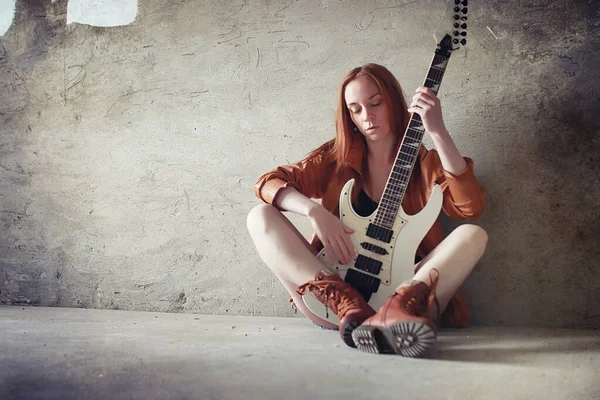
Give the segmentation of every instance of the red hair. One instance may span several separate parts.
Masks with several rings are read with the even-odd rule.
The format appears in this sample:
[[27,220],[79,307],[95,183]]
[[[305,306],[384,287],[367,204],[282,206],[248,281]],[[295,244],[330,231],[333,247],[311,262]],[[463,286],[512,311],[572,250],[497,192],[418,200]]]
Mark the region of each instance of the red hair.
[[329,157],[334,160],[338,168],[342,167],[351,147],[354,139],[364,140],[364,136],[356,137],[360,133],[353,131],[356,127],[351,117],[345,101],[345,91],[348,84],[359,76],[368,76],[372,78],[378,87],[387,106],[390,119],[392,134],[396,136],[396,148],[399,144],[408,124],[410,115],[407,109],[407,104],[400,84],[390,71],[381,65],[370,63],[351,70],[343,77],[338,94],[337,110],[335,114],[336,138],[326,143],[311,153],[309,157],[320,153]]

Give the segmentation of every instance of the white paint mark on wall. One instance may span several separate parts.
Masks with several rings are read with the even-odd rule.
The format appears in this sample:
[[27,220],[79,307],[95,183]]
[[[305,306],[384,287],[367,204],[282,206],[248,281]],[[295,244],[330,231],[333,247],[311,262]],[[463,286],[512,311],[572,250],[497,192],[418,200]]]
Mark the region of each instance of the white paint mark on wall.
[[14,18],[15,12],[15,8],[16,0],[0,0],[0,36],[3,36],[8,30],[12,24]]
[[127,25],[133,22],[137,14],[137,0],[69,0],[67,10],[67,25],[74,22],[79,23],[102,27],[106,27]]

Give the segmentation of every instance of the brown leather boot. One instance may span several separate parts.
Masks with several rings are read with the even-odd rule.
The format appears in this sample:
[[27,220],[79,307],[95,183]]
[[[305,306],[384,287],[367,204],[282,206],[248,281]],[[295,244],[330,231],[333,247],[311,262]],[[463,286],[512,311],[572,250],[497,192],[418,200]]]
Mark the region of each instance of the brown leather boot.
[[368,318],[375,314],[375,310],[367,304],[361,294],[347,283],[338,275],[327,275],[322,272],[318,272],[314,280],[306,283],[298,287],[297,292],[302,296],[308,291],[312,292],[317,298],[322,303],[338,316],[339,322],[339,330],[342,340],[349,346],[356,347],[352,338],[352,331]]
[[437,326],[428,316],[433,303],[438,301],[435,298],[435,290],[439,277],[439,272],[435,268],[430,272],[431,288],[426,283],[414,280],[406,283],[399,288],[377,312],[374,316],[368,319],[359,327],[353,331],[352,337],[359,350],[372,353],[394,353],[408,357],[419,357],[423,356],[436,339],[437,331]]

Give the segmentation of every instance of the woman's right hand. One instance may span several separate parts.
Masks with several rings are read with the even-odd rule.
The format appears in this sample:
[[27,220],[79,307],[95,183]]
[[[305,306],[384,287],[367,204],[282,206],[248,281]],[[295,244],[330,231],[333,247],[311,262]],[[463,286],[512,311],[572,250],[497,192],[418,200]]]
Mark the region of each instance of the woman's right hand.
[[350,262],[355,257],[355,253],[353,247],[349,234],[354,233],[352,229],[343,224],[341,220],[337,218],[317,202],[309,211],[307,215],[313,229],[323,244],[325,249],[325,253],[331,261],[338,261],[343,264]]

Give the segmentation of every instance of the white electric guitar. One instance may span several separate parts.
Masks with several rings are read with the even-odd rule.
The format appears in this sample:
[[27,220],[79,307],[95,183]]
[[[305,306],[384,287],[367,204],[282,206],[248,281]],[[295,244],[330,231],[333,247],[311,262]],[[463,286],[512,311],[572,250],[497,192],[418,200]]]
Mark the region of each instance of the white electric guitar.
[[[381,307],[401,283],[412,278],[414,274],[414,261],[417,248],[424,237],[439,216],[443,198],[440,186],[436,184],[433,188],[428,203],[418,214],[410,216],[405,213],[401,206],[413,168],[418,156],[424,133],[424,128],[419,114],[412,114],[378,207],[369,217],[361,217],[355,212],[351,203],[351,194],[355,183],[353,179],[346,183],[340,195],[340,220],[355,231],[351,237],[356,256],[351,262],[344,264],[329,261],[323,250],[316,256],[330,270],[337,271],[342,278],[360,292],[371,307],[376,310]],[[450,0],[444,18],[449,21],[442,23],[448,26],[447,33],[442,27],[433,35],[437,44],[434,56],[423,84],[437,94],[452,51],[457,49],[466,43],[467,0]],[[310,291],[303,296],[304,303],[313,314],[337,326],[339,321],[336,315],[325,307]]]

